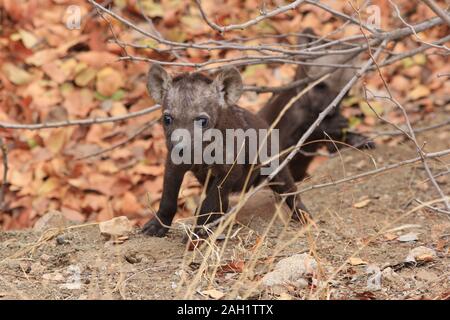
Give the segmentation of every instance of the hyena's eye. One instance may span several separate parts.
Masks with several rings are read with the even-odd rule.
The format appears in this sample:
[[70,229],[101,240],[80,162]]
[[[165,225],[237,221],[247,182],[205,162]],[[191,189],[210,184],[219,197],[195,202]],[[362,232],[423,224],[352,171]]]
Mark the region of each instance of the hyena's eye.
[[196,124],[201,127],[203,128],[207,127],[209,118],[205,116],[200,116],[195,119],[195,124]]
[[325,91],[328,87],[326,83],[322,82],[321,82],[317,84],[314,88],[319,91]]
[[172,116],[171,116],[167,114],[166,113],[163,117],[163,121],[164,125],[168,126],[168,125],[172,124],[173,120]]

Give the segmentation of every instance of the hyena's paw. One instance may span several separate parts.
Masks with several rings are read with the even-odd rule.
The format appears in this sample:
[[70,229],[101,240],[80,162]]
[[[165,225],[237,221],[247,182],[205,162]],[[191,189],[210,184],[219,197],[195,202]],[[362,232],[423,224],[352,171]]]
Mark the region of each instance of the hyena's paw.
[[145,224],[141,231],[144,234],[148,236],[164,237],[167,233],[169,229],[161,224],[159,220],[155,217],[149,221]]
[[310,219],[311,221],[311,216],[309,212],[306,208],[303,203],[299,202],[301,203],[297,203],[296,208],[293,213],[292,215],[292,219],[300,222],[303,224],[307,224]]
[[376,146],[375,142],[369,138],[363,135],[353,133],[349,133],[347,137],[346,142],[350,145],[357,147],[359,149],[374,149]]

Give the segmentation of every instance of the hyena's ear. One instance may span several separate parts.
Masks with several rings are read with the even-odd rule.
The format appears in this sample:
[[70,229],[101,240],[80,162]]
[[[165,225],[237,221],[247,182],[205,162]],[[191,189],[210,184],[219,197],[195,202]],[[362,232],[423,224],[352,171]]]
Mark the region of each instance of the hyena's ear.
[[[306,47],[301,47],[301,49],[305,49],[308,48],[311,42],[315,41],[316,34],[312,28],[308,27],[301,31],[301,35],[298,36],[297,40],[297,44],[299,45],[303,45]],[[308,66],[298,65],[297,69],[296,70],[295,80],[297,80],[304,79],[308,77]]]
[[316,40],[317,35],[312,28],[308,27],[301,31],[301,35],[298,36],[297,40],[297,44],[300,45],[306,45],[307,48],[309,44],[315,40]]
[[171,85],[171,78],[169,74],[158,64],[153,64],[150,69],[148,73],[147,83],[147,87],[148,91],[157,104],[161,104],[165,93]]
[[239,72],[236,68],[227,68],[218,73],[213,83],[219,95],[219,98],[223,107],[236,104],[242,94],[243,89],[243,85],[241,76]]

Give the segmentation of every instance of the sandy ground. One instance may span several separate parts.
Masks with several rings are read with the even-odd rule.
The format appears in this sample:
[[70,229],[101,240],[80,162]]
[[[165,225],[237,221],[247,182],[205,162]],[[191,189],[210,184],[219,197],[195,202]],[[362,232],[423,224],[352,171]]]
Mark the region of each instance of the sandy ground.
[[[101,235],[97,226],[81,226],[61,231],[58,237],[49,237],[33,231],[0,232],[0,299],[26,298],[37,299],[162,299],[185,298],[202,299],[213,298],[327,299],[448,299],[450,295],[450,272],[449,258],[450,220],[448,215],[425,208],[413,210],[419,205],[414,199],[428,201],[439,198],[436,190],[429,181],[421,165],[417,163],[360,180],[305,192],[301,197],[312,213],[315,222],[304,228],[298,222],[292,221],[286,226],[278,220],[264,237],[267,212],[273,212],[273,203],[267,192],[255,196],[243,210],[243,217],[252,217],[249,227],[236,224],[230,232],[231,237],[228,241],[220,240],[213,244],[208,243],[193,250],[186,250],[182,230],[172,230],[166,238],[150,238],[140,235],[137,230],[123,244],[113,244]],[[319,183],[328,182],[414,157],[416,153],[412,144],[398,137],[387,140],[375,150],[363,152],[348,149],[322,164],[314,173],[311,179],[300,184],[300,189]],[[306,252],[315,257],[319,266],[318,271],[308,279],[307,287],[301,288],[289,284],[269,289],[258,284],[261,277],[273,268],[274,263],[293,254]],[[420,142],[427,141],[426,151],[437,151],[450,147],[450,127],[419,135]],[[423,245],[437,253],[432,259],[414,264],[405,264],[404,261],[410,250]],[[434,173],[449,170],[450,156],[437,161],[429,160]],[[450,195],[450,175],[438,179],[445,193]],[[398,237],[414,232],[418,240],[401,242]],[[375,287],[367,286],[375,280]]]

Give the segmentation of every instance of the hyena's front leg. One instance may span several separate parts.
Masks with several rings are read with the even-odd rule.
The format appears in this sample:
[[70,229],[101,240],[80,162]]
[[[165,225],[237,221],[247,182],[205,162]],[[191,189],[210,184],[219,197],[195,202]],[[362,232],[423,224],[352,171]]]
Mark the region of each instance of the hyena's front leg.
[[226,179],[225,182],[223,178],[218,176],[213,178],[209,185],[207,189],[206,196],[204,200],[200,205],[199,214],[197,220],[197,226],[201,226],[211,222],[217,219],[222,216],[222,214],[227,212],[229,205],[229,195],[231,192],[231,187],[229,182],[228,184]]
[[[349,120],[340,114],[336,114],[336,115],[329,118],[326,118],[319,128],[321,130],[326,133],[326,138],[330,138],[338,143],[327,143],[327,147],[330,152],[337,152],[336,147],[339,149],[349,146],[355,147],[359,149],[371,149],[375,148],[375,143],[369,138],[361,134],[349,132],[346,132],[349,127]],[[337,142],[345,142],[343,144]]]
[[161,200],[159,209],[155,217],[146,223],[142,229],[142,233],[151,236],[163,237],[168,231],[168,226],[170,226],[177,211],[177,201],[179,192],[183,178],[188,169],[184,165],[174,165],[169,158],[166,162],[165,168],[162,199]]

